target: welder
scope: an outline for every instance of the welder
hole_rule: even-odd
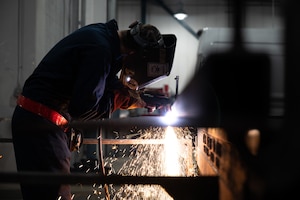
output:
[[[155,26],[141,23],[137,21],[133,23],[125,30],[118,30],[118,25],[115,20],[111,20],[106,23],[97,23],[88,25],[78,29],[58,42],[45,56],[25,82],[22,91],[17,100],[17,104],[12,119],[12,134],[18,172],[33,172],[70,173],[70,156],[73,149],[70,139],[70,128],[68,124],[74,120],[84,121],[108,118],[112,112],[118,109],[129,109],[146,107],[151,105],[142,99],[140,95],[145,87],[154,82],[169,75],[172,67],[176,43],[176,36],[172,34],[162,35]],[[70,185],[52,184],[25,184],[21,183],[22,196],[24,200],[40,199],[47,200],[61,199],[66,200],[71,200],[71,190]]]

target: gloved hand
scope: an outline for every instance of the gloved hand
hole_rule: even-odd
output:
[[[122,88],[114,90],[114,96],[113,107],[113,111],[117,110],[118,109],[127,109],[144,108],[146,105],[146,103],[142,100],[140,96],[139,91],[128,89],[130,88]]]
[[[163,94],[153,91],[148,91],[146,90],[140,94],[141,98],[146,104],[145,108],[149,109],[148,110],[148,112],[152,112],[155,110],[165,109],[165,111],[167,111],[171,109],[171,105],[173,104],[173,100],[172,99],[167,97]]]

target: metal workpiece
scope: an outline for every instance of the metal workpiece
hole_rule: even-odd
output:
[[[93,128],[102,127],[100,128],[115,127],[125,128],[137,126],[141,128],[152,127],[165,127],[169,126],[178,127],[186,127],[190,126],[207,127],[215,127],[217,123],[207,121],[205,118],[200,118],[195,116],[193,117],[175,117],[170,120],[168,117],[164,116],[137,116],[139,117],[117,118],[105,119],[101,120],[84,122],[79,122],[75,121],[70,123],[70,127],[79,128],[89,128],[87,127]]]

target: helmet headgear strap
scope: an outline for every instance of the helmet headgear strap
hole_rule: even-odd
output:
[[[130,34],[133,38],[136,43],[142,48],[149,48],[162,47],[164,44],[163,38],[161,37],[157,40],[159,41],[153,41],[155,42],[148,41],[142,38],[140,34],[141,34],[141,29],[143,24],[141,22],[135,21],[129,26],[130,30]]]

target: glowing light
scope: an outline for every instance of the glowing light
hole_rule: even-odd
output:
[[[180,145],[176,135],[172,127],[168,126],[166,130],[165,137],[166,142],[165,143],[164,147],[165,159],[165,171],[166,175],[173,176],[178,176],[180,175],[180,171],[179,154],[178,150],[180,147]]]
[[[126,82],[129,82],[131,79],[131,77],[129,76],[126,77]]]
[[[166,124],[167,125],[172,125],[178,121],[176,109],[172,109],[172,110],[166,113],[162,119],[162,122]]]
[[[186,18],[188,15],[187,14],[183,9],[183,4],[181,1],[179,4],[179,10],[173,14],[175,18],[179,19],[177,20],[182,20]]]
[[[184,20],[187,16],[187,14],[183,12],[179,13],[174,14],[174,17],[178,19],[179,20]]]

